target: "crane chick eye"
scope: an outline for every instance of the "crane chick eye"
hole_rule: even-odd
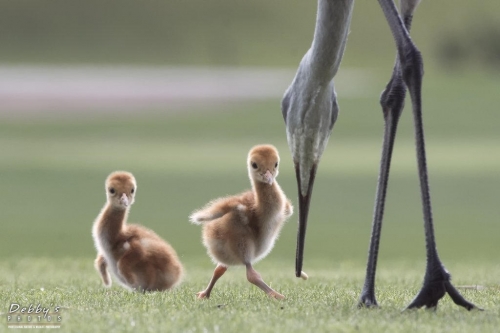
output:
[[[109,193],[114,194],[116,193],[114,192],[116,192],[114,188],[110,188],[109,191]]]
[[[133,187],[131,190],[131,194],[133,194],[135,190]]]
[[[256,163],[254,162],[251,163],[253,169],[257,169],[258,167]]]
[[[278,166],[278,162],[276,162],[275,167],[276,169]]]

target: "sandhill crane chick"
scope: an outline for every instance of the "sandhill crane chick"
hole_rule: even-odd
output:
[[[276,181],[279,164],[279,157],[277,149],[271,145],[260,145],[252,148],[248,154],[247,165],[249,177],[252,185],[252,190],[236,195],[217,199],[209,203],[203,208],[194,212],[190,217],[191,223],[202,224],[203,243],[207,249],[209,255],[217,265],[212,278],[206,289],[196,294],[198,298],[209,298],[212,289],[216,282],[225,272],[228,266],[239,265],[246,265],[247,280],[261,289],[272,298],[283,299],[283,295],[270,288],[262,279],[259,273],[251,265],[269,254],[285,222],[293,214],[293,207]]]
[[[110,174],[106,180],[105,185],[107,201],[94,223],[92,233],[97,253],[97,257],[95,261],[95,268],[100,273],[103,283],[107,287],[111,286],[110,270],[119,283],[127,289],[145,291],[159,291],[169,289],[177,285],[181,280],[183,268],[174,249],[154,232],[140,225],[127,224],[127,219],[130,207],[134,202],[137,187],[135,177],[129,172],[118,171]]]

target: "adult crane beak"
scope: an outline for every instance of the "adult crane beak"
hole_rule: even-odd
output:
[[[295,166],[298,189],[299,213],[299,221],[297,237],[296,260],[296,277],[301,277],[302,273],[303,257],[308,216],[309,209],[311,196],[317,168],[317,164],[313,164],[309,173],[309,181],[305,183],[308,183],[306,191],[302,191],[302,185],[304,182],[301,181],[301,173],[300,166],[297,162]]]

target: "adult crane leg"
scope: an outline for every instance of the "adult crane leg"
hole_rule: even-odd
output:
[[[384,120],[384,132],[379,173],[375,199],[372,227],[365,281],[363,287],[358,305],[360,307],[369,307],[378,306],[375,295],[375,279],[380,239],[385,203],[389,175],[393,149],[398,123],[403,109],[407,90],[402,75],[401,63],[398,54],[396,54],[396,59],[391,78],[385,89],[381,95],[380,102],[382,109]],[[410,31],[412,17],[418,1],[410,1],[414,5],[409,5],[408,1],[402,0],[402,5],[401,12],[406,30]]]
[[[456,304],[470,310],[478,307],[463,298],[450,281],[451,276],[445,268],[438,256],[435,240],[428,179],[422,116],[421,93],[423,70],[423,61],[420,53],[412,41],[405,26],[411,24],[411,15],[419,0],[402,0],[402,13],[413,7],[410,11],[410,17],[405,17],[405,24],[401,19],[392,0],[378,0],[387,20],[396,43],[398,58],[395,68],[400,67],[400,74],[410,93],[414,118],[415,136],[418,167],[423,208],[427,264],[422,288],[413,301],[408,305],[407,309],[423,307],[436,308],[439,301],[447,292]],[[367,271],[367,282],[363,291],[360,304],[369,305],[377,305],[373,294],[376,259],[378,248],[378,239],[380,235],[381,219],[383,211],[383,202],[377,202],[384,197],[385,188],[376,193],[382,193],[377,199],[375,212],[378,208],[381,217],[374,219],[374,230],[370,247],[369,261]],[[384,135],[384,141],[394,141],[395,133],[394,114],[386,119],[386,127],[394,127],[388,131],[394,131],[392,137],[388,134]],[[393,142],[384,143],[387,147],[386,157],[382,156],[382,168],[386,159],[386,170],[381,171],[388,176],[388,169]],[[380,187],[387,187],[387,178],[383,184],[378,183]],[[404,94],[400,95],[399,99],[404,103]],[[394,104],[394,101],[387,104]],[[370,265],[374,267],[370,270]]]

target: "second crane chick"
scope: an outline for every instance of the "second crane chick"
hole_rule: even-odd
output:
[[[183,271],[182,266],[174,249],[154,232],[140,225],[126,223],[130,207],[134,203],[137,186],[134,176],[130,172],[118,171],[109,175],[105,184],[107,201],[94,223],[92,231],[93,237],[98,254],[95,263],[95,268],[100,274],[104,285],[109,287],[111,284],[110,271],[115,275],[119,283],[129,289],[144,291],[160,291],[169,289],[180,283]]]
[[[269,254],[285,222],[293,213],[293,207],[276,181],[279,164],[279,157],[277,149],[271,145],[259,145],[252,148],[248,154],[247,165],[249,177],[252,185],[252,190],[236,195],[217,199],[209,203],[203,208],[194,212],[190,217],[191,223],[202,224],[203,243],[207,249],[210,256],[217,265],[212,278],[206,289],[196,294],[198,298],[209,298],[212,289],[216,282],[225,272],[228,266],[245,265],[248,281],[261,289],[272,298],[283,299],[283,295],[270,288],[262,279],[259,273],[251,265]]]

